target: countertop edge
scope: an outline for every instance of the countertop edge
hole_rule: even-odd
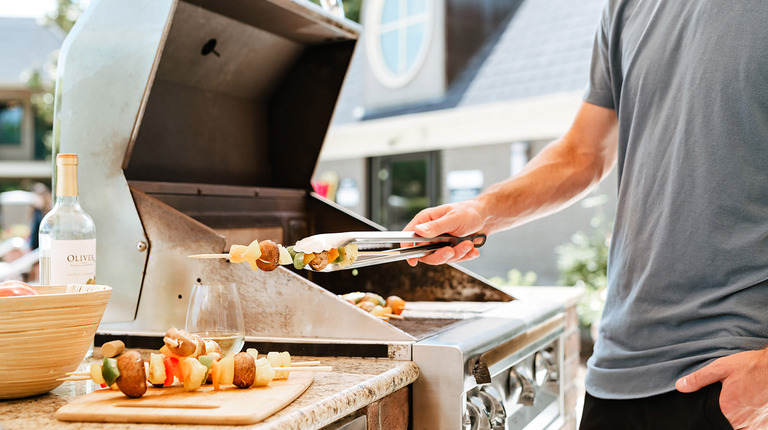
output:
[[[346,389],[311,405],[304,407],[273,422],[265,423],[263,429],[298,430],[309,430],[328,425],[368,405],[413,383],[419,377],[419,367],[413,362],[407,362],[407,366],[389,370],[369,380]]]

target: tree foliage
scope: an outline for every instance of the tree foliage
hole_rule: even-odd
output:
[[[338,0],[341,1],[345,12],[345,17],[356,22],[360,23],[360,17],[362,0]],[[309,0],[316,4],[321,5],[320,0]]]
[[[55,10],[46,15],[46,21],[50,24],[56,24],[63,32],[68,33],[74,25],[77,20],[83,12],[84,8],[81,1],[77,0],[57,0],[57,6]]]
[[[598,212],[590,221],[594,231],[590,234],[580,231],[573,235],[570,242],[560,246],[556,250],[558,257],[558,266],[561,274],[559,283],[562,285],[577,286],[583,288],[584,294],[578,306],[579,319],[582,327],[589,328],[598,321],[602,313],[607,285],[607,269],[611,227],[602,212]],[[605,196],[599,196],[585,200],[586,205],[601,206],[606,200]]]

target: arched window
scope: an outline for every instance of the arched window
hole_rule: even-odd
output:
[[[383,85],[394,88],[401,87],[412,80],[422,65],[429,49],[433,24],[434,0],[368,0],[370,4],[368,8],[366,23],[366,41],[367,55],[373,72]]]

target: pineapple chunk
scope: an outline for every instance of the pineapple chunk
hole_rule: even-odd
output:
[[[255,348],[248,348],[247,347],[246,352],[253,357],[254,361],[258,360],[258,350]]]
[[[208,368],[195,358],[188,357],[181,361],[184,378],[184,382],[183,383],[185,391],[193,391],[198,389],[202,384],[206,378],[206,375]]]
[[[100,364],[98,363],[92,363],[89,370],[90,370],[90,375],[92,380],[97,384],[104,384],[106,383],[103,377],[102,372],[102,368]]]
[[[151,353],[149,363],[148,379],[151,384],[156,385],[163,385],[166,377],[165,370],[165,366],[163,363],[163,359],[164,355],[162,354]]]
[[[286,265],[293,264],[293,259],[289,252],[286,248],[281,245],[278,245],[279,253],[279,259],[278,263],[281,265]]]
[[[348,266],[355,262],[358,256],[358,249],[357,244],[349,244],[339,249],[340,255],[343,259],[340,263],[338,263],[341,268]]]
[[[274,378],[276,373],[267,358],[260,358],[255,361],[256,369],[256,376],[253,386],[267,386]]]
[[[255,261],[261,257],[261,251],[260,246],[258,240],[253,240],[247,247],[243,255],[244,259],[250,262]]]
[[[270,364],[275,371],[274,379],[287,379],[290,372],[286,371],[281,371],[277,368],[284,367],[290,367],[291,363],[290,354],[287,352],[273,352],[268,352],[267,358]]]
[[[245,257],[245,253],[248,247],[243,245],[232,245],[229,252],[230,256],[230,263],[241,263],[246,261]]]
[[[234,376],[234,355],[228,355],[219,361],[220,370],[219,385],[229,385],[233,384]]]

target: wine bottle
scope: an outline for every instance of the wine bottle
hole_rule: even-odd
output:
[[[93,220],[80,206],[79,200],[77,174],[78,158],[76,154],[67,154],[63,153],[56,156],[56,198],[54,207],[42,220],[39,231],[40,249],[40,285],[94,284],[96,272],[96,232]]]

